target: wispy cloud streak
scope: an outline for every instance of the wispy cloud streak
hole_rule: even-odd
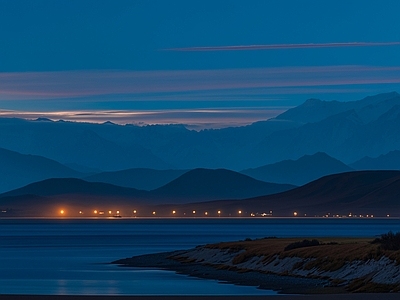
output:
[[[213,51],[238,51],[261,50],[268,50],[291,49],[305,49],[328,48],[358,47],[366,47],[389,46],[393,46],[400,45],[400,42],[342,42],[340,43],[313,43],[291,44],[276,44],[254,45],[246,45],[224,46],[211,46],[195,47],[175,48],[165,49],[163,50],[170,51],[190,52]]]
[[[88,71],[42,72],[0,73],[0,100],[68,99],[97,97],[111,95],[123,95],[131,99],[142,97],[149,99],[153,96],[159,97],[166,94],[170,97],[180,93],[209,92],[209,99],[213,101],[216,94],[227,93],[232,94],[232,91],[244,90],[251,91],[255,89],[273,89],[275,94],[285,94],[290,93],[290,89],[322,87],[396,84],[400,84],[400,67],[346,66],[319,66],[317,67],[294,67],[218,70],[191,70],[169,71]],[[185,101],[191,100],[189,96]]]

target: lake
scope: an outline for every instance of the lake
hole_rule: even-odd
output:
[[[252,295],[275,294],[273,291],[260,290],[254,287],[237,286],[230,284],[222,284],[214,280],[199,279],[166,271],[153,269],[123,268],[108,263],[112,261],[136,255],[192,248],[201,244],[274,236],[279,237],[372,237],[390,231],[400,231],[400,219],[379,219],[289,218],[187,219],[141,219],[61,219],[57,220],[35,219],[0,219],[0,294],[108,295]]]

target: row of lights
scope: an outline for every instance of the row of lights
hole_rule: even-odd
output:
[[[104,211],[102,211],[94,210],[93,213],[96,214],[103,215],[105,214]],[[110,215],[113,213],[110,209],[108,212],[109,216]],[[118,209],[116,212],[116,215],[119,215],[120,213],[120,212]]]
[[[95,209],[93,212],[96,215],[104,215],[105,213],[104,211],[100,211]],[[60,212],[61,215],[63,215],[67,212],[63,209],[61,209]],[[116,212],[116,215],[119,215],[120,213],[120,211],[118,209]],[[135,215],[137,214],[137,210],[133,210],[133,214]],[[113,213],[112,210],[109,210],[108,213],[110,215]],[[172,213],[174,215],[177,213],[176,210],[173,210]],[[152,211],[152,215],[156,215],[156,211]],[[192,213],[194,215],[196,214],[196,210],[193,210]],[[220,215],[221,213],[220,209],[219,211],[218,209],[217,214]],[[240,210],[239,209],[238,214],[242,214],[242,211]],[[208,211],[204,212],[204,215],[208,215]],[[83,213],[80,209],[79,214],[83,214]]]
[[[367,218],[374,218],[374,215],[372,214],[362,215],[358,215],[350,213],[349,212],[348,217],[352,217],[356,218],[357,217],[362,218],[366,217]],[[346,215],[342,215],[336,214],[331,215],[330,213],[327,214],[322,217],[337,217],[335,218],[347,217]],[[298,216],[298,214],[295,210],[295,212],[293,212],[293,216],[296,217]],[[387,214],[386,217],[390,217],[390,214]],[[305,213],[304,216],[307,216]]]
[[[96,214],[103,215],[106,213],[103,211],[94,210],[93,213]],[[61,215],[63,215],[67,212],[63,209],[61,209],[60,212]],[[79,213],[80,215],[84,214],[83,211],[80,210]],[[120,212],[118,209],[116,212],[117,216],[118,214],[119,216]],[[108,214],[110,214],[111,216],[112,213],[111,209],[110,211],[109,209]]]
[[[177,211],[176,213],[176,210],[173,210],[172,213],[174,215],[176,215]],[[219,209],[217,212],[218,216],[219,214],[220,216],[221,212]],[[193,210],[192,213],[194,215],[196,214],[196,210]],[[239,209],[238,214],[242,214],[242,211],[240,210]],[[206,215],[207,217],[208,213],[207,211],[203,213],[205,214],[203,215]],[[156,211],[153,211],[152,214],[155,215],[156,215]],[[135,209],[134,214],[136,214],[136,210]]]
[[[106,213],[103,211],[94,210],[93,213],[97,215],[103,215]],[[61,208],[60,212],[61,216],[65,214],[65,210]],[[349,213],[348,217],[357,217],[357,215],[353,215],[352,213]],[[293,216],[296,217],[298,216],[298,212],[294,211],[296,212],[293,212]],[[272,215],[272,211],[270,211],[270,214],[261,214],[262,216],[271,215]],[[371,217],[372,218],[375,216],[372,214],[370,215],[366,215],[367,218]],[[219,209],[216,213],[220,216],[221,215],[221,211]],[[176,210],[173,210],[171,214],[176,215]],[[324,217],[330,217],[331,215],[329,212],[327,215],[323,216]],[[116,210],[116,215],[120,214],[120,210]],[[137,214],[137,210],[133,210],[133,214],[135,215]],[[152,215],[156,216],[156,211],[152,211]],[[111,216],[112,212],[110,209],[108,212],[109,216],[110,214]],[[240,209],[238,212],[239,216],[240,214],[241,216],[242,212]],[[334,217],[340,217],[340,215],[332,215],[333,218]],[[192,213],[194,215],[196,214],[196,210],[193,210]],[[79,210],[79,214],[83,215],[83,212]],[[207,210],[204,214],[206,217],[208,214]],[[255,217],[255,214],[251,212],[251,216]],[[364,215],[359,215],[360,218],[364,217]],[[389,213],[385,216],[390,217]]]

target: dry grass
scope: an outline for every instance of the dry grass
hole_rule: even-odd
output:
[[[386,250],[382,250],[379,244],[371,244],[372,239],[358,238],[322,238],[317,240],[322,244],[316,246],[306,247],[283,251],[288,244],[304,240],[299,238],[283,238],[281,239],[261,239],[249,241],[229,242],[207,245],[208,248],[229,249],[233,251],[245,250],[234,258],[233,263],[238,264],[246,261],[255,256],[263,257],[266,262],[270,261],[277,255],[281,258],[289,257],[314,258],[314,260],[298,266],[309,270],[315,267],[327,271],[334,271],[340,269],[346,262],[350,262],[358,260],[365,261],[372,259],[379,259],[383,256],[386,256],[400,264],[400,251]]]

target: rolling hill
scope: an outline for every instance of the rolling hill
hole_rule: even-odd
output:
[[[365,215],[385,216],[388,214],[400,216],[400,171],[356,171],[330,175],[324,177],[297,188],[282,193],[234,201],[215,201],[189,204],[174,208],[183,211],[195,210],[199,212],[205,211],[212,212],[221,211],[225,216],[229,214],[237,216],[240,209],[247,217],[250,213],[259,214],[272,211],[274,216],[292,216],[296,211],[298,216],[308,216],[343,215],[347,216],[351,213],[353,215]],[[158,209],[168,211],[172,208],[168,206],[158,207]]]
[[[26,186],[0,195],[0,208],[9,208],[19,210],[21,216],[25,214],[36,216],[41,216],[45,211],[48,216],[54,214],[61,205],[65,207],[72,207],[75,214],[82,209],[93,211],[97,207],[101,206],[103,210],[115,210],[115,207],[131,216],[133,208],[146,207],[157,204],[197,202],[218,199],[239,199],[280,192],[291,188],[295,186],[267,183],[259,181],[242,174],[226,170],[213,170],[197,169],[188,172],[160,188],[150,191],[133,189],[100,182],[88,182],[84,180],[73,178],[64,178],[50,179],[30,184]]]
[[[128,187],[143,190],[152,190],[160,187],[166,184],[180,176],[188,170],[159,170],[140,168],[136,168],[134,169],[130,169],[112,172],[103,172],[88,176],[83,178],[84,180],[92,182],[102,182],[116,185],[124,187]]]
[[[335,159],[324,153],[319,152],[312,155],[307,155],[303,156],[297,160],[287,160],[253,169],[248,169],[241,171],[241,173],[252,177],[256,179],[268,182],[293,184],[299,186],[307,183],[327,175],[351,171],[354,170],[340,161]]]
[[[30,184],[21,188],[16,189],[12,191],[1,194],[0,198],[4,197],[29,195],[44,196],[53,196],[70,194],[71,195],[92,195],[115,196],[127,196],[132,197],[144,195],[145,192],[130,188],[121,187],[105,183],[89,182],[80,179],[72,178],[53,178]]]
[[[287,184],[277,184],[264,182],[236,172],[224,169],[218,169],[214,170],[208,169],[194,169],[186,173],[164,186],[152,191],[151,194],[154,196],[161,197],[172,200],[177,203],[200,201],[218,199],[239,199],[251,197],[258,195],[274,194],[294,188],[295,186]]]
[[[72,178],[58,178],[56,179],[50,179],[30,184],[26,186],[0,195],[0,208],[13,212],[9,215],[16,216],[33,216],[58,217],[60,209],[62,209],[69,212],[68,216],[79,216],[79,211],[84,211],[86,216],[93,216],[94,209],[106,211],[110,210],[115,212],[116,210],[129,205],[143,205],[147,203],[146,192],[134,189],[122,187],[104,183],[88,182],[80,179]]]

